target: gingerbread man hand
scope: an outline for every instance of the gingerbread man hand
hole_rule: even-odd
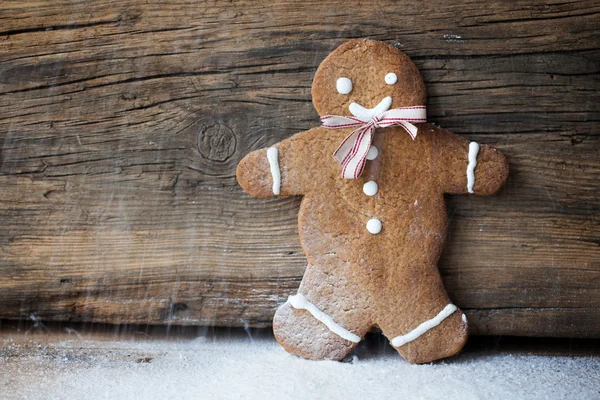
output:
[[[273,323],[276,338],[287,351],[309,359],[343,359],[373,326],[378,326],[402,356],[411,363],[421,363],[457,354],[467,339],[467,321],[465,315],[450,300],[443,286],[437,267],[445,239],[447,220],[443,195],[449,193],[493,194],[504,184],[508,173],[508,162],[497,150],[468,141],[464,138],[425,122],[425,88],[418,70],[409,58],[394,48],[376,41],[352,40],[339,47],[324,60],[316,72],[312,88],[313,102],[324,125],[298,134],[271,147],[250,153],[238,165],[236,178],[245,191],[257,197],[303,195],[299,215],[299,232],[308,265],[298,292],[277,310]]]

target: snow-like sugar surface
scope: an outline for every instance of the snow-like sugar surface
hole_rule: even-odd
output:
[[[441,363],[425,365],[410,365],[393,352],[365,352],[362,359],[355,356],[350,362],[308,361],[289,355],[271,338],[251,339],[229,338],[200,338],[190,341],[115,342],[71,340],[51,344],[22,357],[0,357],[0,398],[90,399],[352,399],[600,399],[600,367],[598,358],[512,355],[468,354],[455,357]]]

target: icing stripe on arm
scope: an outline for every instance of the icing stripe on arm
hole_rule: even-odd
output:
[[[361,338],[357,335],[347,330],[337,323],[329,316],[320,310],[313,304],[306,299],[303,295],[298,293],[294,296],[289,296],[288,301],[293,308],[306,310],[316,319],[326,325],[329,330],[346,340],[356,343],[360,342]]]
[[[414,329],[407,334],[398,336],[392,339],[391,343],[395,347],[400,347],[409,342],[415,340],[425,333],[431,329],[437,327],[441,323],[449,316],[457,310],[456,306],[452,304],[448,304],[437,316],[429,320],[424,322]]]
[[[468,161],[469,161],[467,169],[467,185],[468,193],[473,193],[473,188],[475,181],[474,170],[477,165],[477,156],[479,151],[479,147],[478,143],[474,142],[470,142],[469,146]]]
[[[279,195],[280,193],[281,177],[279,165],[278,160],[278,149],[274,147],[270,147],[267,151],[267,157],[270,167],[270,171],[272,176],[273,182],[273,186],[272,190],[275,195]]]

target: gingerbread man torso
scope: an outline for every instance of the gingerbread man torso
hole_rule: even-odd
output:
[[[444,177],[437,174],[438,162],[435,158],[437,153],[428,137],[431,133],[425,129],[414,142],[399,127],[389,127],[377,133],[369,160],[362,176],[354,180],[340,178],[334,160],[329,156],[317,161],[310,159],[306,161],[311,164],[309,175],[317,184],[305,193],[300,212],[299,230],[310,264],[316,252],[311,251],[310,242],[335,239],[343,242],[335,245],[338,256],[348,260],[359,260],[357,275],[361,273],[361,269],[378,270],[377,276],[389,280],[391,275],[403,272],[402,260],[411,260],[412,264],[435,264],[444,242],[446,227],[446,216],[443,198],[443,190],[438,181]],[[311,143],[319,142],[325,154],[330,154],[348,132],[325,130],[317,128],[298,136],[328,135],[323,138],[309,138]],[[416,247],[422,250],[413,252],[413,256],[407,257],[406,251]],[[342,257],[345,250],[353,252],[346,257]],[[376,282],[378,292],[384,282]],[[347,244],[354,241],[359,244],[353,247]],[[468,167],[465,159],[464,170]]]

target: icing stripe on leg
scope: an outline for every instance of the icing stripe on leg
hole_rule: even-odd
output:
[[[442,322],[449,316],[457,310],[456,306],[452,304],[448,304],[437,316],[429,320],[424,322],[414,329],[407,334],[398,336],[392,339],[391,343],[395,347],[400,347],[407,343],[412,341],[418,338],[425,333],[431,329],[436,327]]]
[[[320,310],[313,304],[306,299],[302,294],[297,294],[293,296],[289,296],[288,301],[293,308],[306,310],[316,319],[326,325],[329,330],[346,340],[356,343],[360,342],[361,338],[357,335],[347,330],[337,323],[329,316]]]

